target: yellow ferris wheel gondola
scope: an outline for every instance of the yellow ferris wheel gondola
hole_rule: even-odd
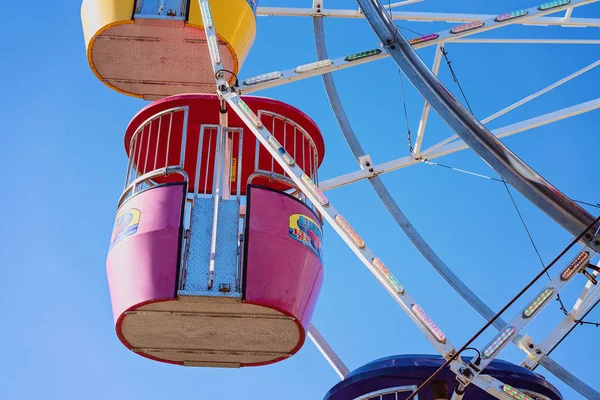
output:
[[[188,93],[206,93],[215,91],[213,74],[198,0],[83,0],[81,14],[89,64],[97,77],[109,87],[121,93],[150,100],[154,100],[175,94]],[[254,41],[256,32],[256,0],[211,0],[210,5],[214,26],[217,33],[224,68],[237,74]]]

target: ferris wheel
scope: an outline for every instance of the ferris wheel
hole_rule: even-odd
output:
[[[117,92],[151,101],[132,118],[125,132],[124,147],[129,161],[109,247],[107,270],[117,337],[128,349],[151,360],[190,367],[235,368],[273,364],[294,356],[309,337],[342,380],[323,396],[327,400],[362,399],[562,399],[559,390],[534,370],[540,365],[587,399],[600,399],[600,394],[549,356],[600,301],[599,267],[592,262],[600,249],[600,220],[548,182],[502,143],[501,138],[600,108],[600,98],[491,131],[483,125],[600,66],[600,59],[480,121],[435,76],[447,55],[445,43],[477,41],[472,35],[513,25],[600,26],[595,20],[571,17],[573,10],[598,0],[556,0],[496,15],[397,12],[398,8],[424,0],[381,3],[377,0],[357,0],[359,9],[327,9],[323,1],[314,0],[308,8],[259,7],[256,0],[83,0],[82,17],[90,67],[99,80]],[[493,310],[444,262],[396,203],[380,175],[416,164],[438,165],[435,159],[470,148],[500,175],[501,184],[512,187],[574,237],[546,266],[501,309]],[[351,372],[311,321],[323,283],[324,223],[332,228],[399,306],[439,354],[393,356],[377,360]],[[342,215],[326,192],[363,180],[370,184],[392,218],[435,270],[487,323],[466,343],[456,346],[416,300],[422,295],[404,286],[401,274],[392,274],[392,262],[381,259],[351,225],[352,215]],[[418,130],[411,138],[409,156],[376,164],[358,141],[340,98],[332,73],[373,62],[388,57],[425,99]],[[250,78],[237,78],[252,47],[257,29],[256,15],[312,17],[317,58],[289,69],[273,70]],[[263,90],[321,76],[329,103],[360,171],[321,181],[318,171],[325,157],[325,137],[311,116],[285,102],[251,94]],[[364,17],[379,39],[371,49],[333,56],[326,49],[324,19]],[[579,297],[557,326],[548,328],[547,337],[535,340],[525,329],[569,285],[581,285]],[[456,134],[428,148],[423,148],[426,127],[432,108]],[[396,20],[452,22],[451,28],[406,39]],[[496,358],[511,343],[524,353],[520,366]],[[436,47],[432,69],[426,66],[415,50]],[[504,313],[519,300],[527,304],[515,315]],[[540,290],[529,290],[548,273],[553,274]],[[481,336],[489,339],[482,348],[472,346]]]

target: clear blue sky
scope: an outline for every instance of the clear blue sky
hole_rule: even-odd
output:
[[[2,361],[0,392],[1,399],[161,399],[183,396],[201,399],[239,397],[254,399],[319,399],[339,380],[310,342],[290,360],[271,366],[238,370],[190,369],[152,362],[123,348],[114,332],[104,265],[118,197],[121,193],[126,164],[122,138],[129,119],[146,103],[111,91],[95,79],[87,64],[79,16],[80,1],[36,1],[11,9],[0,25],[1,132],[0,139],[5,181],[0,200],[0,283]],[[499,309],[541,268],[502,184],[421,164],[383,176],[399,204],[452,269],[494,309]],[[328,226],[325,230],[325,282],[313,321],[352,370],[383,355],[434,352],[432,347]],[[598,59],[599,46],[452,44],[446,47],[476,115],[481,119]],[[485,322],[443,282],[392,221],[365,181],[328,193],[331,199],[458,347]],[[599,139],[600,112],[596,111],[508,138],[507,145],[567,195],[593,203],[600,202],[596,162]],[[376,163],[408,155],[397,70],[389,59],[336,73],[335,78],[355,131]],[[311,20],[296,18],[259,18],[257,40],[240,76],[244,77],[315,60]],[[324,180],[357,169],[328,105],[321,80],[317,78],[262,93],[288,102],[308,113],[323,130],[328,151],[320,175]],[[489,124],[495,128],[598,97],[599,68]],[[581,326],[552,356],[598,390],[599,357],[590,356],[600,329]],[[370,49],[378,41],[364,20],[326,20],[330,56]],[[551,260],[572,238],[519,195],[515,196],[545,261]],[[499,13],[536,5],[534,0],[506,0],[501,2],[428,0],[405,10]],[[512,27],[480,35],[484,37],[542,37],[599,39],[600,29]],[[485,174],[495,174],[476,155],[468,150],[438,161]],[[562,315],[554,303],[526,330],[538,341]],[[417,93],[406,84],[410,126],[416,132],[423,102]],[[430,145],[452,133],[433,114],[424,143]],[[444,29],[448,25],[433,23],[404,23],[422,34]],[[261,5],[309,6],[310,0],[261,0]],[[574,16],[600,18],[600,4],[575,9]],[[579,276],[563,296],[570,306],[584,280]],[[569,400],[582,398],[541,369]],[[512,345],[500,357],[518,363],[524,356]],[[444,64],[439,75],[454,94],[458,92]],[[326,0],[327,7],[356,7],[351,0]],[[433,49],[423,49],[420,54],[430,65]],[[525,304],[521,301],[505,317],[510,318]],[[490,331],[477,344],[483,346],[494,332]],[[590,319],[600,320],[600,310],[595,310]]]

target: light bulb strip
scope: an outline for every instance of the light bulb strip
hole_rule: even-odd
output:
[[[508,394],[508,395],[517,400],[534,400],[534,399],[509,385],[504,385],[502,389],[504,393]]]
[[[279,79],[283,76],[282,72],[278,71],[274,71],[276,72],[272,72],[245,79],[244,82],[243,80],[244,85],[249,86],[258,84],[275,80]]]
[[[317,198],[319,202],[322,206],[327,207],[329,206],[329,200],[324,194],[310,178],[305,174],[301,175],[301,179],[305,185],[307,185],[308,188],[311,193]]]
[[[317,70],[320,69],[331,66],[333,63],[333,61],[329,59],[325,59],[327,60],[323,60],[311,63],[298,66],[295,70],[296,73],[299,74]]]
[[[396,278],[379,258],[373,258],[372,264],[389,282],[395,289],[397,294],[403,294],[405,290],[403,286],[399,282]]]
[[[414,314],[417,318],[429,331],[436,339],[439,343],[446,343],[446,337],[445,335],[418,304],[414,304],[411,308]]]
[[[209,50],[214,63],[219,64],[221,63],[221,59],[216,35],[211,35],[208,40]]]
[[[278,152],[281,155],[288,165],[293,166],[295,163],[295,161],[273,135],[271,135],[268,140],[268,141],[272,148]]]
[[[518,18],[525,16],[529,14],[529,11],[525,10],[517,10],[519,11],[515,11],[508,13],[498,15],[495,19],[498,22],[502,22]]]
[[[205,25],[207,27],[212,29],[213,27],[212,15],[211,14],[209,4],[207,0],[203,0],[205,1],[202,1],[202,6],[203,10],[202,14]]]
[[[257,128],[261,128],[263,127],[263,123],[262,122],[258,117],[243,100],[240,99],[238,102],[238,105],[243,112],[252,122]]]
[[[554,293],[554,287],[548,287],[543,290],[538,296],[523,312],[523,318],[529,318],[534,315],[537,310],[547,303]]]
[[[503,347],[515,333],[515,327],[509,326],[502,331],[493,341],[488,344],[482,353],[483,358],[490,358]]]
[[[484,26],[486,22],[482,21],[476,21],[472,22],[453,27],[450,31],[450,33],[455,34],[456,34],[472,30],[477,29]]]
[[[349,55],[344,58],[345,61],[348,62],[356,61],[362,59],[372,57],[376,55],[378,55],[382,53],[382,49],[374,49],[366,51]]]
[[[587,251],[583,251],[575,258],[563,272],[561,275],[561,280],[566,281],[572,278],[574,274],[578,273],[582,268],[586,265],[590,258],[590,253]]]
[[[365,245],[364,241],[356,232],[346,220],[343,216],[338,214],[335,218],[336,221],[339,225],[344,231],[348,235],[358,248],[364,249]]]
[[[435,33],[434,33],[422,36],[408,40],[408,43],[412,46],[413,46],[420,43],[424,43],[429,41],[434,40],[439,38],[439,34]]]
[[[570,0],[554,0],[556,1],[552,1],[544,3],[539,6],[539,10],[544,11],[559,7],[566,5],[567,5],[572,1]]]

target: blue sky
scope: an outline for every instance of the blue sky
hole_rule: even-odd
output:
[[[122,139],[128,121],[146,103],[114,92],[97,81],[87,64],[79,15],[80,1],[50,2],[34,1],[24,10],[4,19],[0,28],[0,74],[2,82],[0,146],[6,178],[1,198],[0,304],[4,313],[0,341],[4,344],[0,398],[13,399],[121,399],[163,399],[167,396],[193,396],[197,398],[304,399],[320,398],[339,380],[310,342],[292,359],[271,366],[238,370],[188,369],[152,362],[127,351],[115,336],[104,265],[117,201],[123,186],[126,162]],[[427,165],[417,165],[382,177],[401,207],[448,265],[494,309],[501,309],[541,268],[502,184]],[[329,227],[325,228],[325,282],[313,321],[352,370],[383,355],[434,352],[433,348]],[[598,59],[598,46],[449,44],[446,48],[476,116],[481,119]],[[330,199],[458,347],[485,323],[433,270],[396,226],[365,181],[329,192]],[[600,190],[595,177],[600,113],[596,111],[505,139],[509,147],[551,182],[571,197],[594,203],[600,202]],[[390,59],[335,73],[336,82],[356,134],[376,163],[408,155],[398,73]],[[257,41],[240,74],[244,77],[309,62],[316,59],[310,19],[259,17]],[[326,179],[357,169],[328,105],[320,78],[313,79],[260,93],[292,104],[310,115],[323,130],[327,150],[320,177]],[[495,128],[597,98],[600,69],[596,69],[489,124]],[[581,326],[558,349],[552,357],[598,390],[599,358],[586,356],[600,329]],[[327,20],[325,27],[331,57],[372,48],[378,41],[364,20]],[[572,238],[520,195],[515,196],[545,261],[551,261]],[[500,2],[427,0],[405,10],[487,13],[495,14],[536,5],[528,0],[508,0]],[[512,27],[480,35],[484,37],[559,38],[599,39],[599,29]],[[445,164],[495,176],[488,166],[469,150],[438,160]],[[526,331],[539,341],[562,316],[554,303]],[[405,82],[410,128],[416,133],[423,99]],[[452,133],[433,112],[425,139],[426,147]],[[445,29],[449,25],[434,23],[403,23],[405,27],[424,33]],[[585,280],[579,276],[562,296],[570,306]],[[600,17],[600,4],[575,9],[574,17]],[[309,0],[262,0],[261,5],[309,6]],[[568,400],[582,398],[540,369]],[[453,93],[459,94],[445,64],[439,75]],[[511,346],[500,357],[518,363],[524,355]],[[326,7],[344,8],[356,6],[349,0],[326,0]],[[429,65],[434,53],[430,47],[419,53]],[[525,303],[523,299],[504,318],[511,318]],[[480,347],[494,335],[491,329],[477,343]],[[595,310],[589,319],[600,320],[600,310]]]

